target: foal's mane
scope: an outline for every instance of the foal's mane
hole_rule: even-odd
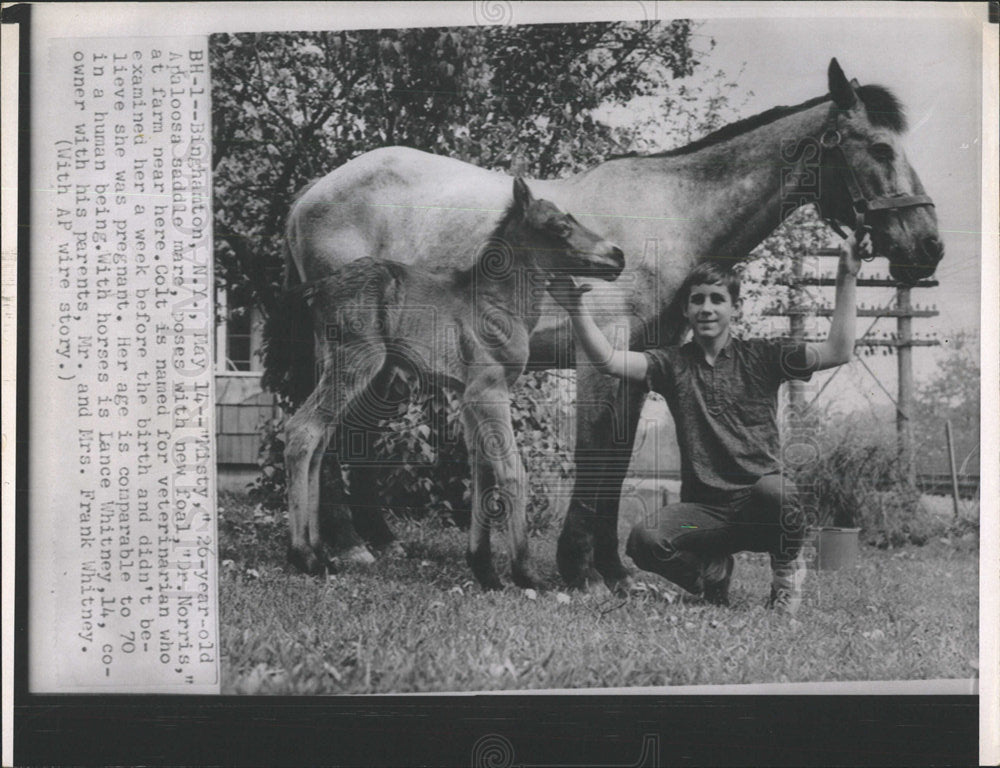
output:
[[[504,211],[498,219],[489,236],[489,240],[502,239],[503,234],[513,219],[520,215],[522,212],[518,203],[512,198]]]
[[[681,147],[646,155],[635,152],[610,156],[608,160],[636,157],[676,157],[691,154],[711,146],[717,145],[788,116],[807,110],[832,98],[827,93],[794,106],[777,106],[755,115],[737,121],[722,127],[695,141]],[[890,89],[879,85],[866,85],[856,88],[859,97],[865,107],[868,119],[874,126],[883,127],[902,134],[907,128],[906,116],[902,104]]]

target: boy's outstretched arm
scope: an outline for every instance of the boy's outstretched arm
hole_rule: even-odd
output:
[[[558,275],[552,277],[547,285],[548,290],[555,300],[565,309],[572,319],[574,330],[582,348],[589,359],[599,370],[617,377],[634,381],[645,381],[648,363],[643,353],[615,349],[610,343],[597,325],[582,299],[583,294],[591,290],[591,285],[578,283],[575,278],[569,275]]]
[[[829,336],[823,343],[807,343],[807,359],[817,361],[814,370],[822,370],[841,365],[850,361],[853,355],[856,333],[856,279],[860,266],[860,257],[870,255],[872,247],[867,234],[858,242],[853,234],[843,246],[837,276],[834,311]]]

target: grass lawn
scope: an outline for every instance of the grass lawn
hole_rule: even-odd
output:
[[[223,693],[326,694],[720,684],[776,682],[970,678],[978,675],[978,539],[973,535],[935,538],[925,546],[883,551],[864,546],[856,568],[835,572],[810,572],[803,607],[794,620],[763,609],[770,579],[767,555],[739,554],[728,609],[685,599],[658,575],[636,573],[648,591],[625,600],[603,593],[563,593],[554,563],[556,530],[532,538],[531,546],[547,588],[534,596],[512,586],[499,593],[483,593],[464,564],[465,533],[437,519],[392,521],[408,556],[380,559],[371,567],[351,567],[325,580],[294,574],[285,567],[286,528],[282,522],[254,514],[253,506],[237,495],[220,497],[220,600]],[[501,536],[494,534],[501,576],[510,581]]]

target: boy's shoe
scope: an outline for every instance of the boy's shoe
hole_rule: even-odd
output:
[[[706,568],[703,597],[706,602],[714,605],[729,606],[729,589],[734,569],[734,559],[732,555],[727,555],[721,559],[713,560],[710,566]],[[710,571],[723,571],[723,576],[719,579],[709,580]]]

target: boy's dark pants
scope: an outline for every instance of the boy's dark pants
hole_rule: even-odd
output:
[[[641,520],[632,528],[625,551],[641,569],[657,573],[694,594],[702,594],[704,587],[703,571],[707,563],[719,557],[746,550],[771,553],[772,568],[776,573],[792,563],[800,552],[805,532],[805,520],[797,501],[795,484],[780,475],[765,475],[754,486],[737,490],[706,503],[699,501],[684,501],[662,507],[654,519]]]

